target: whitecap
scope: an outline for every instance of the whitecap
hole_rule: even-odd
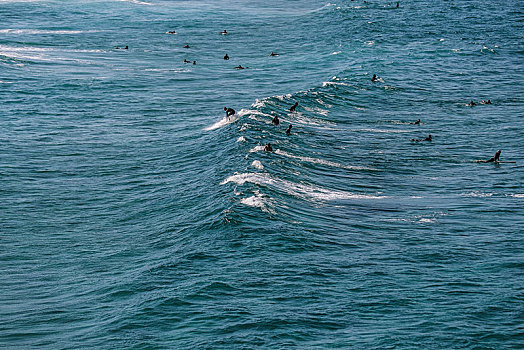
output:
[[[97,32],[96,30],[83,31],[81,30],[48,30],[28,29],[1,29],[0,32],[2,34],[28,34],[32,35],[45,34],[77,34]]]
[[[387,129],[379,129],[369,128],[365,128],[363,129],[353,129],[353,131],[357,131],[361,132],[362,131],[366,132],[383,133],[408,133],[412,131],[410,130],[405,130]]]
[[[244,136],[240,136],[237,140],[236,142],[238,143],[241,142],[246,142],[246,140]]]
[[[239,185],[244,185],[246,182],[268,187],[273,187],[277,189],[299,198],[313,200],[321,200],[325,201],[332,200],[355,199],[382,199],[387,197],[382,196],[358,194],[337,190],[331,190],[311,185],[300,184],[294,183],[290,181],[273,178],[266,174],[260,173],[243,173],[239,174],[231,175],[220,183],[222,185],[231,182],[235,183]]]
[[[256,168],[260,170],[264,169],[264,167],[260,161],[258,160],[254,160],[251,165]]]
[[[259,145],[257,146],[256,146],[249,150],[250,153],[256,152],[263,151],[265,146]]]
[[[212,125],[205,128],[204,129],[205,131],[209,131],[224,127],[225,126],[229,124],[231,124],[235,122],[239,119],[240,115],[240,113],[239,113],[229,117],[223,117],[223,118]]]
[[[293,155],[279,149],[278,149],[274,152],[277,154],[285,156],[293,159],[297,159],[306,162],[325,165],[340,168],[358,170],[372,170],[374,169],[360,166],[349,166],[317,158],[299,156]]]

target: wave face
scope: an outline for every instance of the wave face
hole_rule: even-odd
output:
[[[193,349],[237,349],[338,348],[379,349],[517,348],[522,343],[518,308],[523,302],[523,130],[521,5],[517,1],[401,1],[398,10],[393,2],[359,0],[327,3],[310,0],[283,1],[53,0],[0,0],[0,182],[0,295],[0,348]],[[489,158],[500,148],[501,159],[517,163],[474,163]],[[225,119],[224,106],[237,110],[235,117]],[[466,106],[469,102],[489,99],[492,105]],[[414,142],[431,134],[434,141]],[[271,124],[276,115],[281,124]]]

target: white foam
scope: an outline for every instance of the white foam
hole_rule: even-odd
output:
[[[272,187],[285,192],[293,196],[304,199],[317,200],[331,200],[354,199],[382,199],[388,197],[381,196],[356,194],[344,191],[334,190],[330,190],[310,185],[299,184],[288,181],[270,177],[269,175],[261,173],[243,173],[230,176],[220,183],[222,185],[231,182],[241,185],[245,184],[246,182],[268,187]]]
[[[225,117],[220,120],[212,125],[205,128],[203,129],[206,131],[214,130],[220,128],[221,128],[229,124],[231,124],[235,122],[239,119],[239,115],[237,114],[234,115],[229,117]]]
[[[300,160],[306,162],[325,165],[340,168],[350,169],[357,170],[372,170],[374,169],[360,166],[347,166],[337,163],[317,158],[307,157],[305,157],[293,155],[279,149],[278,148],[275,152],[275,153],[281,155],[291,158]]]
[[[341,53],[343,51],[335,51],[337,52],[332,52],[331,55],[337,55]]]
[[[246,142],[246,138],[245,140],[244,136],[240,136],[237,140],[236,142],[238,143],[241,142]]]
[[[367,132],[384,133],[408,133],[412,131],[408,130],[404,130],[386,129],[379,129],[369,128],[365,128],[363,129],[354,129],[354,131],[363,131]]]
[[[26,29],[1,29],[0,32],[2,34],[28,34],[32,35],[45,34],[78,34],[85,33],[98,32],[95,30],[84,31],[78,30],[48,30]]]
[[[250,153],[259,152],[259,151],[263,151],[265,146],[259,145],[257,146],[256,146],[249,150]]]
[[[154,4],[146,2],[145,2],[137,0],[119,0],[117,1],[126,2],[130,2],[135,4],[146,5],[150,6]]]
[[[258,160],[254,160],[251,165],[256,168],[260,170],[264,169],[264,167],[260,161]]]
[[[524,194],[513,194],[510,196],[517,198],[524,198]]]
[[[334,81],[330,81],[328,82],[324,82],[322,83],[322,87],[324,87],[332,85],[336,86],[337,85],[345,86],[349,86],[349,84],[341,82]]]

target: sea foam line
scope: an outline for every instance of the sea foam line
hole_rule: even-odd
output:
[[[325,165],[340,168],[356,170],[376,170],[376,169],[360,166],[351,166],[343,165],[338,163],[316,158],[299,156],[290,154],[286,152],[279,149],[278,148],[275,152],[275,153],[281,155],[291,158],[300,160],[306,162]]]
[[[381,199],[388,198],[384,196],[366,195],[357,194],[338,190],[330,190],[315,186],[294,183],[290,181],[269,177],[269,175],[261,173],[244,173],[240,174],[231,175],[220,183],[222,185],[232,182],[243,186],[246,182],[268,187],[272,187],[285,192],[293,196],[304,199],[323,200],[361,199]]]

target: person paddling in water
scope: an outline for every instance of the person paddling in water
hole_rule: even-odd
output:
[[[477,163],[486,163],[495,162],[499,162],[500,154],[501,154],[501,150],[498,150],[493,157],[488,160],[478,160]]]
[[[294,112],[295,111],[297,106],[298,106],[298,102],[295,102],[295,104],[289,108],[290,113],[291,112]]]
[[[378,81],[378,78],[376,74],[373,74],[373,77],[371,79],[372,82],[374,82]]]
[[[276,126],[278,126],[280,122],[278,116],[275,116],[272,120],[272,124]]]
[[[226,53],[224,57],[222,58],[225,60],[229,60],[229,57],[227,53]]]
[[[264,151],[269,152],[273,152],[273,149],[270,143],[269,142],[266,146],[265,144]]]
[[[291,131],[292,125],[291,123],[286,131],[286,134],[289,135],[291,134]]]
[[[412,122],[409,124],[415,125],[419,125],[421,121],[420,119],[420,118],[416,120],[418,121]]]
[[[417,141],[415,142],[426,141],[432,141],[432,135],[430,134],[429,133],[428,137],[421,139],[411,139],[411,141]]]
[[[229,120],[231,116],[235,115],[235,113],[236,113],[234,109],[230,108],[224,107],[224,111],[226,112],[226,118]]]

